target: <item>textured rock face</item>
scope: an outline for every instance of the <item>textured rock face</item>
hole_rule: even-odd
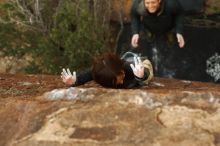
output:
[[[220,85],[215,84],[177,80],[169,79],[155,78],[150,84],[139,89],[129,89],[125,90],[106,89],[98,86],[92,82],[80,87],[58,89],[64,86],[60,82],[59,77],[37,76],[19,76],[19,80],[13,76],[2,76],[1,74],[0,79],[1,91],[5,91],[6,95],[1,92],[0,104],[0,145],[7,146],[68,146],[138,146],[220,146],[220,128]],[[26,91],[17,95],[13,94],[9,94],[12,87]],[[46,88],[48,92],[44,93]],[[38,93],[35,92],[37,87]],[[7,82],[9,80],[11,85]],[[55,90],[51,89],[58,88]]]

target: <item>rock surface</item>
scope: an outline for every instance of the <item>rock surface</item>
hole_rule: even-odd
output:
[[[61,83],[59,76],[39,75],[12,75],[0,74],[0,145],[3,146],[98,146],[193,146],[220,146],[220,85],[216,84],[161,78],[155,78],[150,84],[139,89],[105,89],[92,82],[80,87],[68,88]]]

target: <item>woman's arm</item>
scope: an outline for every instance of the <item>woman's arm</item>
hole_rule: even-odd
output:
[[[141,18],[142,17],[138,14],[137,9],[139,2],[140,1],[137,0],[133,1],[133,2],[130,12],[131,21],[131,25],[132,35],[139,34],[140,28]]]
[[[92,80],[93,80],[91,68],[84,70],[78,73],[76,77],[76,79],[75,86],[82,85]]]

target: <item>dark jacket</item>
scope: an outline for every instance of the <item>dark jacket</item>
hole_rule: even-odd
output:
[[[159,35],[164,34],[172,30],[176,33],[184,34],[183,33],[183,11],[181,6],[178,0],[161,0],[161,2],[160,9],[154,14],[152,14],[148,13],[146,9],[144,4],[144,0],[133,0],[133,4],[131,10],[131,24],[132,34],[138,34],[142,23],[143,27],[152,33]]]
[[[128,58],[124,57],[126,58],[122,59],[124,62],[124,66],[125,76],[124,81],[122,85],[119,85],[115,88],[132,88],[140,86],[144,84],[143,81],[145,81],[148,77],[150,73],[149,73],[148,69],[145,68],[144,76],[143,78],[139,78],[134,75],[132,70],[130,66],[130,64],[133,62],[128,62],[126,59]],[[77,77],[76,82],[74,86],[76,86],[80,85],[85,84],[85,83],[90,81],[93,80],[91,68],[89,69],[88,69],[84,71],[77,74]]]

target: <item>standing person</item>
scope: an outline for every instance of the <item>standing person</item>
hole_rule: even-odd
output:
[[[168,34],[169,32],[174,31],[179,47],[182,48],[184,47],[185,43],[183,35],[183,13],[182,8],[178,0],[133,0],[133,4],[131,10],[131,23],[132,35],[131,44],[133,47],[137,47],[139,41],[141,24],[145,31],[147,31],[148,39],[150,38]]]
[[[70,86],[76,86],[81,85],[92,80],[96,81],[96,82],[104,87],[111,88],[130,88],[137,87],[143,85],[143,83],[149,83],[149,82],[153,77],[153,71],[152,66],[149,60],[145,59],[142,63],[140,57],[134,56],[133,58],[133,62],[130,62],[126,60],[126,55],[121,58],[119,58],[116,54],[108,53],[107,53],[95,59],[93,63],[92,68],[87,70],[87,71],[80,73],[76,76],[76,72],[71,73],[69,69],[65,70],[64,68],[61,74],[62,81],[67,85]]]

